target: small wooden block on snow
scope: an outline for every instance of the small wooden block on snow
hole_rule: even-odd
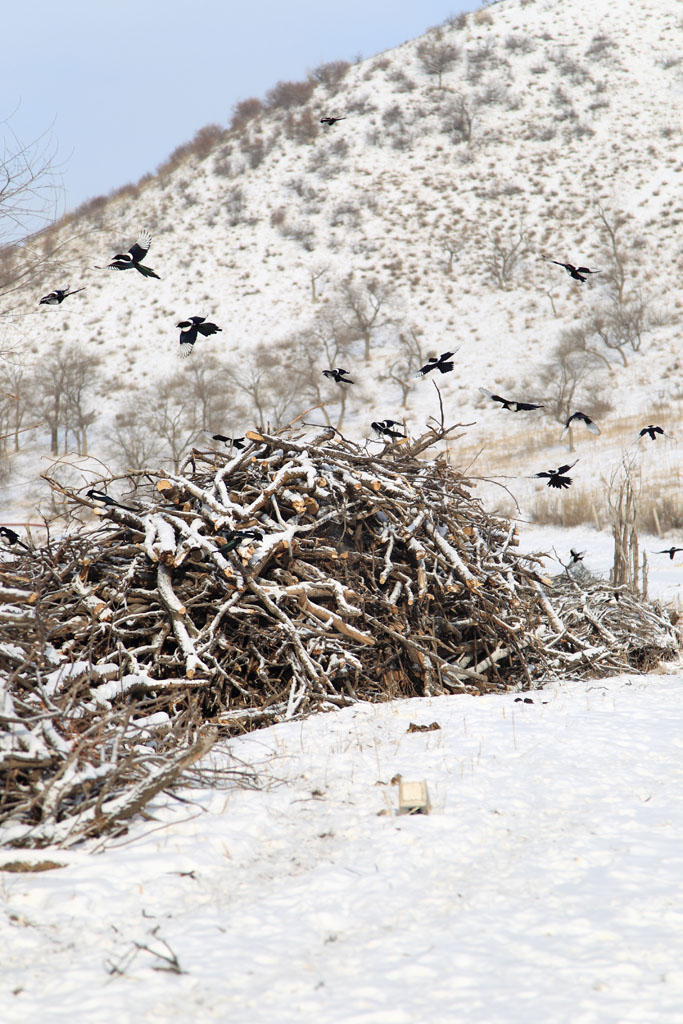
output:
[[[426,781],[406,781],[402,779],[399,782],[399,790],[398,815],[409,814],[428,814],[431,809],[431,805]]]

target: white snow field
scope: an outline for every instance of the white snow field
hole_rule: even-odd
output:
[[[127,836],[73,850],[3,851],[2,860],[53,860],[65,866],[38,874],[2,874],[2,1019],[6,1022],[224,1021],[233,1024],[453,1024],[590,1024],[683,1022],[683,682],[678,665],[674,673],[555,685],[523,696],[452,696],[356,707],[270,728],[224,744],[225,754],[256,768],[262,789],[184,790],[188,804],[162,798],[153,807],[153,820],[135,822]],[[398,772],[407,780],[427,780],[433,807],[430,816],[395,816]],[[432,731],[408,733],[409,723],[441,725]],[[175,956],[181,974],[167,969]]]

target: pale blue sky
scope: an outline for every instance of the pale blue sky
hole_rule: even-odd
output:
[[[280,79],[304,79],[308,70],[326,61],[369,56],[411,39],[453,14],[479,6],[476,0],[242,0],[68,0],[5,4],[2,17],[3,51],[0,67],[1,120],[17,108],[10,124],[24,143],[49,129],[63,169],[65,209],[154,171],[170,152],[207,123],[228,124],[235,101],[263,94]]]

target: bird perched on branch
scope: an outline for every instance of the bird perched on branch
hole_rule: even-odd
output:
[[[341,368],[337,368],[329,370],[323,370],[322,373],[329,378],[340,384],[354,384],[356,383],[348,378],[348,370]]]
[[[85,493],[97,507],[101,508],[118,507],[130,511],[136,511],[136,509],[118,502],[103,492],[94,489],[90,489]]]
[[[416,373],[415,377],[424,376],[437,368],[442,374],[452,371],[455,366],[451,358],[455,353],[450,351],[442,353],[439,357],[434,356],[430,357],[425,365]]]
[[[380,437],[399,438],[405,438],[405,434],[392,428],[403,425],[398,421],[394,421],[390,419],[386,419],[382,421],[372,421],[371,427]]]
[[[543,404],[536,404],[505,399],[493,393],[482,387],[478,389],[487,397],[492,400],[501,404],[502,408],[517,412],[522,411],[534,410],[540,408],[544,408]]]
[[[559,266],[563,267],[569,276],[578,281],[585,282],[588,275],[600,273],[602,271],[596,270],[592,270],[584,266],[577,267],[569,263],[565,263],[553,260],[546,257],[541,258],[545,260]]]
[[[4,539],[9,546],[19,545],[25,549],[30,552],[30,548],[23,542],[15,531],[6,526],[0,526],[0,537]]]
[[[204,337],[209,337],[223,330],[213,323],[206,323],[206,317],[193,316],[180,322],[176,326],[182,329],[179,339],[180,347],[180,356],[185,358],[192,353],[198,334]]]
[[[654,425],[649,425],[640,430],[638,437],[638,439],[646,435],[647,433],[652,441],[657,441],[657,434],[670,439],[670,435],[666,434],[660,426]]]
[[[233,447],[239,449],[245,449],[245,437],[234,438],[218,433],[213,433],[206,431],[202,431],[208,438],[214,441],[220,442],[226,445],[226,447]]]
[[[339,121],[347,118],[345,116],[341,117],[325,116],[320,119],[320,123],[328,127],[330,127]]]
[[[577,421],[584,423],[588,430],[598,436],[601,432],[598,426],[585,414],[582,412],[578,411],[570,415],[567,420],[561,437],[564,437],[570,428],[572,422]]]
[[[158,274],[150,268],[143,265],[142,261],[146,256],[151,244],[151,234],[143,231],[127,253],[116,254],[105,268],[97,267],[96,269],[126,270],[134,267],[142,276],[160,279]]]
[[[66,289],[57,289],[40,299],[39,304],[58,305],[62,303],[67,296],[72,295],[84,290],[85,286],[73,290],[69,290],[68,285]]]
[[[658,553],[667,554],[672,561],[676,553],[683,550],[683,548],[673,546],[669,548],[654,553]]]
[[[217,535],[218,539],[225,542],[221,545],[221,549],[227,553],[240,547],[243,542],[250,539],[261,541],[264,536],[260,530],[252,528],[237,530],[229,530],[223,531]]]
[[[559,468],[537,473],[533,475],[536,478],[548,478],[547,486],[552,488],[563,489],[568,488],[572,482],[572,478],[566,475],[577,463],[580,460],[576,459],[573,463],[560,466]]]

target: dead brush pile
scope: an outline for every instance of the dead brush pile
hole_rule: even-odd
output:
[[[636,634],[640,637],[636,664],[677,654],[677,636],[666,615],[651,605],[643,615],[635,603],[622,623],[606,599],[612,592],[605,583],[589,594],[571,580],[556,596],[534,557],[517,554],[514,525],[485,511],[466,481],[439,458],[429,462],[418,457],[445,432],[431,430],[418,441],[370,453],[325,429],[300,438],[252,434],[245,450],[224,454],[195,450],[177,475],[156,481],[156,497],[132,511],[108,508],[96,529],[78,525],[42,548],[20,553],[2,565],[0,580],[0,755],[2,767],[0,810],[5,842],[16,845],[67,844],[119,828],[225,734],[363,700],[449,693],[480,693],[530,687],[564,675],[599,675],[628,668]],[[64,495],[72,511],[92,504],[88,498],[70,491]]]

